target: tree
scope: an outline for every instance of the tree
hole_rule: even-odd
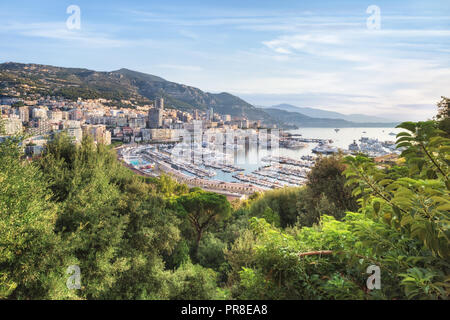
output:
[[[448,118],[450,118],[450,98],[449,98],[442,96],[441,99],[441,101],[437,103],[438,111],[436,118],[438,120],[442,120]]]
[[[22,152],[19,146],[20,140],[9,138],[4,142],[0,144],[0,299],[47,299],[54,298],[58,299],[74,297],[65,286],[65,277],[64,272],[69,262],[62,254],[61,240],[53,231],[56,218],[57,206],[51,200],[51,194],[46,188],[46,184],[37,166],[33,163],[21,159]]]
[[[225,196],[213,192],[195,191],[179,196],[176,200],[178,207],[194,229],[196,234],[194,253],[194,256],[197,257],[198,249],[200,242],[205,231],[212,223],[221,219],[225,219],[231,214],[231,206]]]
[[[128,217],[127,225],[120,244],[117,249],[121,258],[125,259],[127,267],[116,279],[106,298],[111,299],[169,299],[169,279],[170,273],[164,270],[163,254],[172,254],[180,237],[178,226],[180,222],[173,212],[167,208],[165,200],[158,194],[153,193],[151,185],[144,184],[136,176],[133,182],[126,185],[118,208],[120,215]]]
[[[4,124],[4,119],[0,118],[0,136],[5,135],[6,133],[5,125]]]
[[[59,201],[63,201],[68,197],[71,186],[70,184],[73,177],[74,162],[76,157],[77,147],[72,142],[71,138],[66,133],[56,134],[53,140],[46,145],[43,156],[39,161],[41,170],[46,178],[52,191],[54,200]]]
[[[214,233],[207,232],[200,243],[198,253],[198,263],[205,267],[211,268],[215,270],[219,270],[220,266],[225,262],[224,257],[223,251],[227,245],[213,234]]]
[[[397,126],[410,132],[402,132],[397,135],[397,147],[404,148],[402,156],[408,169],[405,175],[397,178],[376,167],[372,160],[362,157],[349,157],[345,159],[349,166],[346,172],[350,184],[356,184],[353,193],[361,197],[362,212],[376,220],[382,221],[395,231],[400,233],[404,239],[413,239],[418,243],[412,251],[401,254],[407,259],[403,261],[402,284],[405,288],[405,294],[410,298],[448,298],[450,286],[448,282],[450,249],[450,234],[448,226],[450,225],[450,200],[449,163],[450,141],[441,130],[437,129],[438,124],[434,121],[427,121],[417,123],[407,122]]]
[[[402,153],[409,171],[407,175],[394,180],[382,170],[376,167],[372,160],[361,156],[355,157],[347,157],[346,161],[349,165],[346,174],[349,179],[348,184],[358,184],[353,193],[359,195],[364,209],[376,217],[380,217],[388,224],[414,238],[418,239],[435,255],[445,258],[449,258],[450,252],[450,235],[448,227],[450,223],[450,197],[449,164],[448,157],[450,149],[450,139],[442,137],[440,132],[433,121],[413,123],[408,121],[398,126],[411,132],[403,132],[397,135],[397,146],[406,148]]]
[[[61,135],[48,145],[44,159],[40,164],[46,180],[50,182],[50,187],[58,192],[54,198],[58,205],[56,225],[54,229],[61,238],[65,246],[78,261],[82,277],[82,288],[77,293],[80,297],[97,299],[107,297],[118,277],[129,268],[127,257],[122,255],[119,250],[129,217],[120,214],[118,206],[122,194],[117,184],[123,173],[128,174],[118,162],[112,150],[101,144],[95,145],[91,137],[87,136],[83,139],[81,146],[75,147],[67,136]]]
[[[438,112],[435,118],[438,122],[439,129],[440,129],[446,132],[446,137],[450,139],[450,98],[444,97],[440,97],[442,98],[440,102],[439,101],[437,105],[438,109]]]
[[[284,188],[268,191],[261,195],[254,198],[250,205],[250,212],[251,216],[259,217],[263,217],[271,223],[275,223],[275,225],[285,227],[289,225],[293,225],[296,221],[298,214],[296,207],[291,203],[295,203],[298,197],[300,190],[299,188],[288,188]]]
[[[188,188],[187,185],[178,183],[173,179],[169,176],[165,174],[162,174],[156,182],[156,187],[157,185],[158,192],[167,197],[183,194],[188,192]]]
[[[345,185],[347,179],[342,174],[346,168],[346,164],[342,162],[342,155],[336,155],[325,157],[320,157],[316,162],[314,166],[308,175],[308,180],[307,185],[313,195],[311,196],[319,202],[323,195],[332,203],[335,205],[338,210],[344,211],[348,210],[353,211],[357,209],[357,205],[355,197],[352,196],[351,188]]]
[[[216,296],[217,285],[216,281],[217,275],[212,269],[204,268],[199,265],[194,265],[188,261],[180,266],[170,277],[169,288],[169,299],[176,300],[197,300],[214,299]]]
[[[348,212],[338,220],[328,214],[336,210],[339,201],[330,202],[333,198],[325,184],[327,180],[321,182],[317,177],[325,177],[328,175],[317,175],[315,181],[323,186],[311,185],[301,190],[310,192],[316,187],[316,196],[322,196],[316,209],[320,211],[319,223],[306,227],[301,224],[290,228],[280,229],[260,218],[251,218],[250,233],[244,231],[226,254],[232,270],[230,277],[233,297],[240,299],[448,299],[450,295],[449,233],[450,217],[450,185],[448,178],[450,142],[436,121],[413,123],[408,121],[398,127],[408,130],[397,135],[397,147],[402,148],[403,164],[387,168],[377,166],[373,160],[362,155],[346,157],[338,167],[345,168],[342,187],[351,191],[350,197],[357,199],[359,212]],[[382,286],[380,290],[368,290],[364,284],[367,279],[366,268],[371,265],[379,266],[382,274]],[[310,196],[301,193],[301,198]]]

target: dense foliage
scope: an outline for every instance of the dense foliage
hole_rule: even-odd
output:
[[[402,154],[404,166],[383,167],[378,165],[371,159],[364,156],[346,157],[344,161],[346,185],[352,187],[352,197],[358,197],[359,212],[348,212],[342,217],[321,214],[320,223],[307,228],[301,222],[290,228],[280,229],[261,218],[253,218],[249,232],[241,235],[226,253],[228,260],[232,262],[233,281],[232,294],[235,298],[288,299],[447,299],[450,291],[450,252],[449,248],[450,188],[448,173],[450,141],[435,121],[404,123],[398,127],[408,130],[398,135],[397,146],[405,149]],[[382,286],[380,290],[368,290],[365,284],[367,266],[380,266]],[[313,173],[307,188],[317,188],[316,183],[326,180],[325,176],[311,184]],[[338,184],[339,178],[330,183]],[[345,204],[349,210],[353,204]],[[344,194],[339,200],[344,200]]]
[[[401,161],[394,165],[381,165],[362,155],[352,157],[334,156],[319,159],[308,177],[308,183],[300,188],[286,188],[253,195],[246,200],[229,203],[224,196],[179,184],[169,177],[145,178],[135,175],[119,162],[112,148],[96,144],[86,136],[80,146],[73,145],[68,137],[62,134],[49,143],[43,156],[32,161],[23,158],[20,137],[13,137],[0,144],[0,299],[448,299],[450,290],[449,227],[450,209],[449,184],[450,140],[443,124],[446,112],[441,112],[440,118],[433,121],[401,124],[404,131],[398,135],[397,146],[403,149]],[[66,285],[68,266],[79,265],[81,272],[81,289],[69,289]],[[378,266],[381,271],[381,289],[369,290],[366,284],[368,266]]]

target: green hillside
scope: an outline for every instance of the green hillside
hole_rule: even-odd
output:
[[[85,69],[58,67],[34,64],[6,63],[0,65],[0,73],[1,89],[14,87],[18,92],[30,94],[36,93],[54,96],[58,95],[69,99],[86,98],[102,98],[109,99],[119,102],[123,100],[130,100],[138,104],[147,104],[158,97],[165,97],[168,107],[189,111],[195,109],[205,110],[211,107],[220,114],[229,114],[233,116],[246,116],[250,119],[259,120],[270,120],[269,116],[262,110],[257,108],[237,97],[227,93],[216,94],[204,92],[197,88],[168,81],[156,76],[125,69],[109,72],[101,72]],[[27,83],[28,87],[20,86]]]
[[[35,64],[10,63],[0,64],[0,95],[9,96],[12,92],[20,97],[32,97],[36,94],[47,96],[58,96],[73,100],[80,98],[87,99],[102,98],[112,100],[114,105],[123,106],[151,104],[157,97],[164,97],[166,107],[190,112],[195,109],[206,110],[212,107],[218,114],[228,114],[232,116],[246,117],[250,120],[261,120],[267,125],[276,125],[283,128],[312,127],[378,127],[395,126],[395,123],[357,123],[340,119],[322,118],[309,117],[299,112],[290,112],[283,110],[271,108],[257,108],[238,97],[225,92],[219,93],[209,93],[193,87],[168,81],[157,76],[125,69],[109,72],[100,72],[86,69],[57,67]]]

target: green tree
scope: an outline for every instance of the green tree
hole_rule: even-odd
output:
[[[58,247],[60,240],[53,231],[56,218],[57,207],[51,200],[51,195],[46,188],[46,184],[37,166],[31,162],[21,160],[22,153],[19,145],[21,141],[13,137],[0,144],[0,299],[10,298],[17,299],[46,299],[55,298],[60,299],[74,297],[65,286],[65,263],[71,262],[63,257],[62,249]]]
[[[312,197],[318,201],[324,196],[340,211],[352,211],[357,210],[357,205],[356,198],[352,196],[352,191],[350,187],[346,186],[346,179],[343,173],[346,167],[342,160],[342,154],[324,157],[320,157],[316,162],[314,166],[308,175],[307,187],[311,190]]]
[[[405,160],[401,166],[386,168],[377,166],[372,159],[360,155],[346,157],[342,166],[345,170],[344,188],[352,190],[351,197],[358,198],[359,212],[348,212],[338,220],[325,213],[332,213],[340,202],[329,201],[327,189],[319,188],[315,196],[322,195],[317,208],[320,212],[320,222],[309,227],[300,224],[290,228],[280,229],[260,218],[252,218],[250,230],[242,234],[226,253],[232,271],[229,277],[234,298],[245,299],[448,299],[450,285],[448,275],[450,271],[449,254],[449,218],[450,202],[448,176],[450,141],[439,127],[439,123],[432,121],[415,123],[408,122],[398,126],[407,130],[398,135],[397,147],[404,149],[402,155]],[[370,264],[381,267],[382,279],[382,289],[370,291],[365,287],[366,269]],[[311,190],[311,186],[300,190],[304,192]]]
[[[218,238],[212,233],[208,232],[203,238],[199,245],[198,254],[198,260],[199,264],[205,267],[214,269],[215,270],[219,270],[221,265],[225,262],[224,256],[223,252],[226,247],[226,244]]]
[[[179,267],[184,263],[190,261],[189,248],[189,246],[186,240],[182,239],[176,246],[173,251],[171,255],[166,258],[167,263],[166,265],[168,269],[175,269]]]
[[[226,219],[231,214],[231,206],[225,196],[213,192],[195,191],[180,196],[176,199],[176,203],[179,209],[189,222],[195,231],[196,235],[194,251],[194,255],[197,259],[197,255],[200,242],[205,231],[212,223],[222,219]]]
[[[441,101],[437,103],[438,112],[436,116],[436,119],[438,122],[439,129],[444,130],[442,131],[446,132],[446,137],[450,139],[450,98],[444,97],[445,96],[441,97]]]
[[[163,255],[173,254],[176,245],[180,238],[180,234],[178,229],[179,219],[167,208],[165,200],[158,194],[153,193],[151,186],[141,182],[137,178],[125,187],[123,196],[119,204],[119,214],[128,217],[127,225],[120,244],[117,250],[122,258],[126,261],[127,268],[117,278],[108,294],[107,298],[112,299],[167,299],[169,295],[169,273],[165,271]]]
[[[296,206],[291,204],[295,204],[301,191],[299,188],[282,188],[280,189],[268,191],[252,200],[250,204],[250,215],[257,217],[264,217],[271,223],[275,223],[275,225],[285,227],[289,225],[293,225],[297,221],[298,212]]]
[[[409,121],[398,126],[409,131],[398,134],[397,147],[405,148],[401,155],[405,158],[405,164],[408,170],[404,176],[394,179],[383,170],[376,167],[373,161],[364,157],[349,157],[345,160],[349,165],[346,174],[349,178],[348,184],[356,184],[353,194],[361,197],[362,212],[371,217],[382,221],[401,234],[406,238],[414,239],[421,244],[423,253],[419,254],[403,254],[409,259],[404,263],[405,267],[402,284],[406,287],[406,294],[412,298],[422,297],[435,298],[444,298],[448,296],[449,285],[448,281],[450,249],[449,213],[450,207],[450,186],[448,174],[449,162],[450,139],[446,138],[441,130],[437,129],[437,123],[432,121],[413,123]],[[421,261],[419,266],[409,261]]]
[[[204,268],[199,265],[194,265],[188,262],[181,265],[170,277],[169,292],[169,298],[173,300],[198,300],[215,299],[217,292],[217,284],[216,280],[217,276],[215,272],[211,269]]]

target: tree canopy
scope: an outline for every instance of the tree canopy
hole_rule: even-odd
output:
[[[448,128],[448,101],[443,98],[437,119],[421,122],[406,122],[398,126],[404,131],[397,135],[397,145],[402,151],[399,163],[381,166],[365,155],[321,157],[316,163],[305,186],[267,191],[230,204],[225,196],[180,184],[167,175],[155,178],[137,176],[119,162],[112,147],[94,143],[88,136],[79,145],[74,145],[69,137],[61,133],[49,142],[41,158],[29,160],[23,155],[23,137],[9,137],[0,144],[0,299],[389,299],[448,299],[450,291],[450,252],[449,248],[450,192],[449,172],[450,158],[450,140]],[[81,273],[81,289],[66,287],[69,266],[78,266]],[[379,290],[367,287],[368,272],[373,267],[380,268],[382,281]]]

